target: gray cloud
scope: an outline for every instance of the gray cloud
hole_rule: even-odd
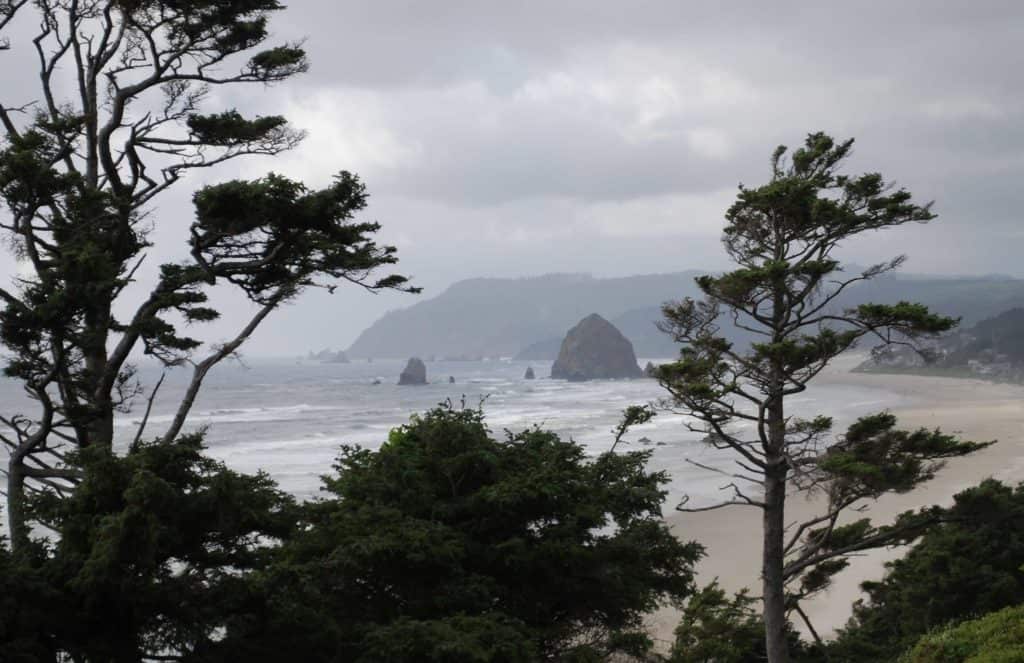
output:
[[[878,170],[925,199],[935,199],[940,221],[854,241],[844,250],[861,264],[906,251],[912,271],[1024,274],[1020,264],[1020,182],[1024,177],[1024,7],[1014,1],[808,3],[795,1],[722,3],[560,1],[544,2],[365,0],[344,3],[294,0],[274,24],[279,39],[305,39],[314,64],[310,74],[279,88],[219,91],[210,103],[259,113],[285,113],[311,135],[297,151],[272,159],[256,159],[192,178],[155,212],[157,238],[177,247],[190,215],[187,192],[203,182],[275,170],[320,185],[342,167],[362,174],[373,195],[369,215],[383,223],[382,239],[400,246],[403,267],[433,294],[460,277],[568,271],[618,274],[723,267],[724,257],[717,244],[722,215],[738,182],[757,184],[766,177],[768,153],[780,142],[796,145],[806,132],[820,129],[859,139],[851,170]],[[408,298],[350,291],[333,296],[314,292],[282,313],[254,338],[253,353],[297,353],[314,346],[343,346],[382,310],[408,303]],[[26,64],[3,72],[4,97],[31,86]],[[226,294],[222,306],[240,312],[245,306]],[[181,251],[160,249],[153,263]]]

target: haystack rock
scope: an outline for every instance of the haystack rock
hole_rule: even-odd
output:
[[[632,343],[614,326],[598,314],[591,314],[582,320],[568,332],[561,345],[560,352],[551,370],[551,377],[573,381],[582,381],[596,379],[625,378],[643,377],[643,372],[638,365]]]
[[[454,376],[449,376],[448,380],[449,384],[455,384],[456,380],[455,380]]]
[[[427,384],[426,368],[424,362],[416,356],[409,359],[405,368],[401,373],[398,384],[401,385],[423,385]]]
[[[528,367],[524,375],[524,379],[528,380],[532,380],[535,379],[535,375],[534,371],[532,367]]]

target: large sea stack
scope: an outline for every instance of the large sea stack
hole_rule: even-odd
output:
[[[620,331],[598,314],[591,314],[582,320],[568,332],[562,343],[558,356],[551,370],[551,378],[579,381],[598,379],[625,378],[637,378],[642,376],[643,372],[638,365],[632,344]]]
[[[401,385],[423,385],[427,384],[426,366],[422,360],[416,357],[409,359],[405,368],[401,373],[398,384]]]

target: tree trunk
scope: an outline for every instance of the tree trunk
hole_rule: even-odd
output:
[[[786,425],[784,399],[785,395],[785,373],[782,359],[776,355],[771,361],[766,405],[768,433],[768,444],[765,449],[765,474],[763,520],[762,580],[763,586],[763,616],[768,663],[788,663],[789,655],[786,637],[786,599],[783,572],[784,564],[785,504],[788,467],[786,463]],[[772,310],[772,339],[775,344],[783,343],[787,336],[785,325],[790,316],[784,280],[776,279],[773,285]],[[782,261],[785,254],[784,243],[776,227],[774,261]]]
[[[25,478],[22,467],[23,461],[18,450],[12,452],[8,465],[7,498],[8,508],[8,525],[11,538],[11,550],[16,553],[24,549],[29,541],[25,510]]]
[[[85,367],[89,382],[88,393],[90,411],[87,426],[87,440],[79,440],[80,446],[90,446],[97,445],[108,449],[112,447],[114,428],[114,408],[111,391],[107,386],[106,378],[108,356],[107,347],[111,315],[110,304],[115,296],[112,290],[101,295],[101,302],[85,316],[86,335],[91,341],[88,347],[84,348]]]
[[[765,629],[767,660],[771,663],[785,663],[789,660],[786,636],[786,619],[785,590],[783,577],[786,480],[786,469],[783,465],[769,468],[765,481],[765,507],[763,513],[763,543],[762,566],[763,596],[763,617]]]

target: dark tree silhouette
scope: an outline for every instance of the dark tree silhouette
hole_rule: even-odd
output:
[[[34,413],[7,413],[0,420],[7,430],[0,436],[9,453],[6,491],[12,547],[17,552],[30,540],[26,496],[39,491],[66,494],[80,477],[79,469],[64,462],[66,451],[113,445],[115,412],[128,410],[144,391],[129,360],[140,349],[169,366],[191,363],[194,377],[170,427],[158,436],[168,444],[178,435],[207,372],[241,346],[268,314],[309,287],[349,282],[371,289],[392,288],[412,290],[403,276],[372,277],[376,269],[396,262],[395,249],[373,242],[377,224],[355,221],[368,196],[357,176],[343,171],[328,188],[316,191],[278,175],[205,187],[194,195],[196,214],[187,236],[190,259],[163,265],[147,296],[135,277],[150,245],[146,232],[156,222],[152,203],[190,171],[212,167],[244,155],[275,155],[296,145],[302,137],[281,117],[246,117],[236,110],[201,113],[210,89],[219,86],[280,83],[307,69],[307,58],[300,44],[267,45],[269,17],[284,6],[273,0],[40,0],[0,4],[0,30],[17,11],[34,16],[40,27],[33,40],[9,47],[35,50],[39,65],[39,87],[34,98],[0,102],[4,141],[0,150],[0,222],[25,269],[13,288],[0,289],[0,337],[10,356],[5,373],[20,380],[37,407]],[[238,289],[255,305],[255,314],[230,340],[193,359],[204,343],[185,332],[185,327],[217,319],[219,313],[207,304],[209,289],[223,283]],[[116,301],[142,301],[124,320],[114,315]]]
[[[889,413],[863,418],[837,440],[830,439],[832,420],[824,416],[801,420],[786,410],[787,398],[802,392],[832,360],[864,338],[909,345],[951,329],[957,321],[934,314],[919,304],[863,305],[840,311],[833,304],[838,296],[853,285],[899,268],[903,257],[845,276],[832,253],[843,241],[864,233],[932,219],[930,205],[916,205],[907,191],[890,186],[877,172],[858,176],[840,175],[839,168],[852,149],[853,140],[837,143],[825,134],[815,133],[788,160],[786,147],[778,147],[771,159],[771,182],[756,188],[741,187],[736,202],[727,210],[723,244],[736,269],[718,276],[700,276],[696,282],[706,297],[665,305],[662,328],[683,346],[678,361],[657,368],[660,382],[672,395],[667,404],[697,420],[692,428],[707,434],[710,445],[735,452],[737,469],[713,468],[728,476],[730,499],[710,507],[679,506],[680,510],[697,511],[733,505],[756,507],[763,512],[763,609],[768,661],[779,663],[788,660],[786,630],[788,612],[801,614],[799,600],[827,585],[829,578],[845,566],[848,554],[916,536],[934,518],[927,512],[908,514],[889,526],[874,526],[869,520],[841,521],[841,517],[887,491],[905,491],[932,477],[943,459],[968,453],[982,446],[933,431],[900,432]],[[820,491],[826,496],[824,513],[803,523],[787,523],[785,504],[788,491]],[[719,334],[722,318],[756,337],[748,349],[740,349]],[[737,424],[748,425],[749,438]]]

